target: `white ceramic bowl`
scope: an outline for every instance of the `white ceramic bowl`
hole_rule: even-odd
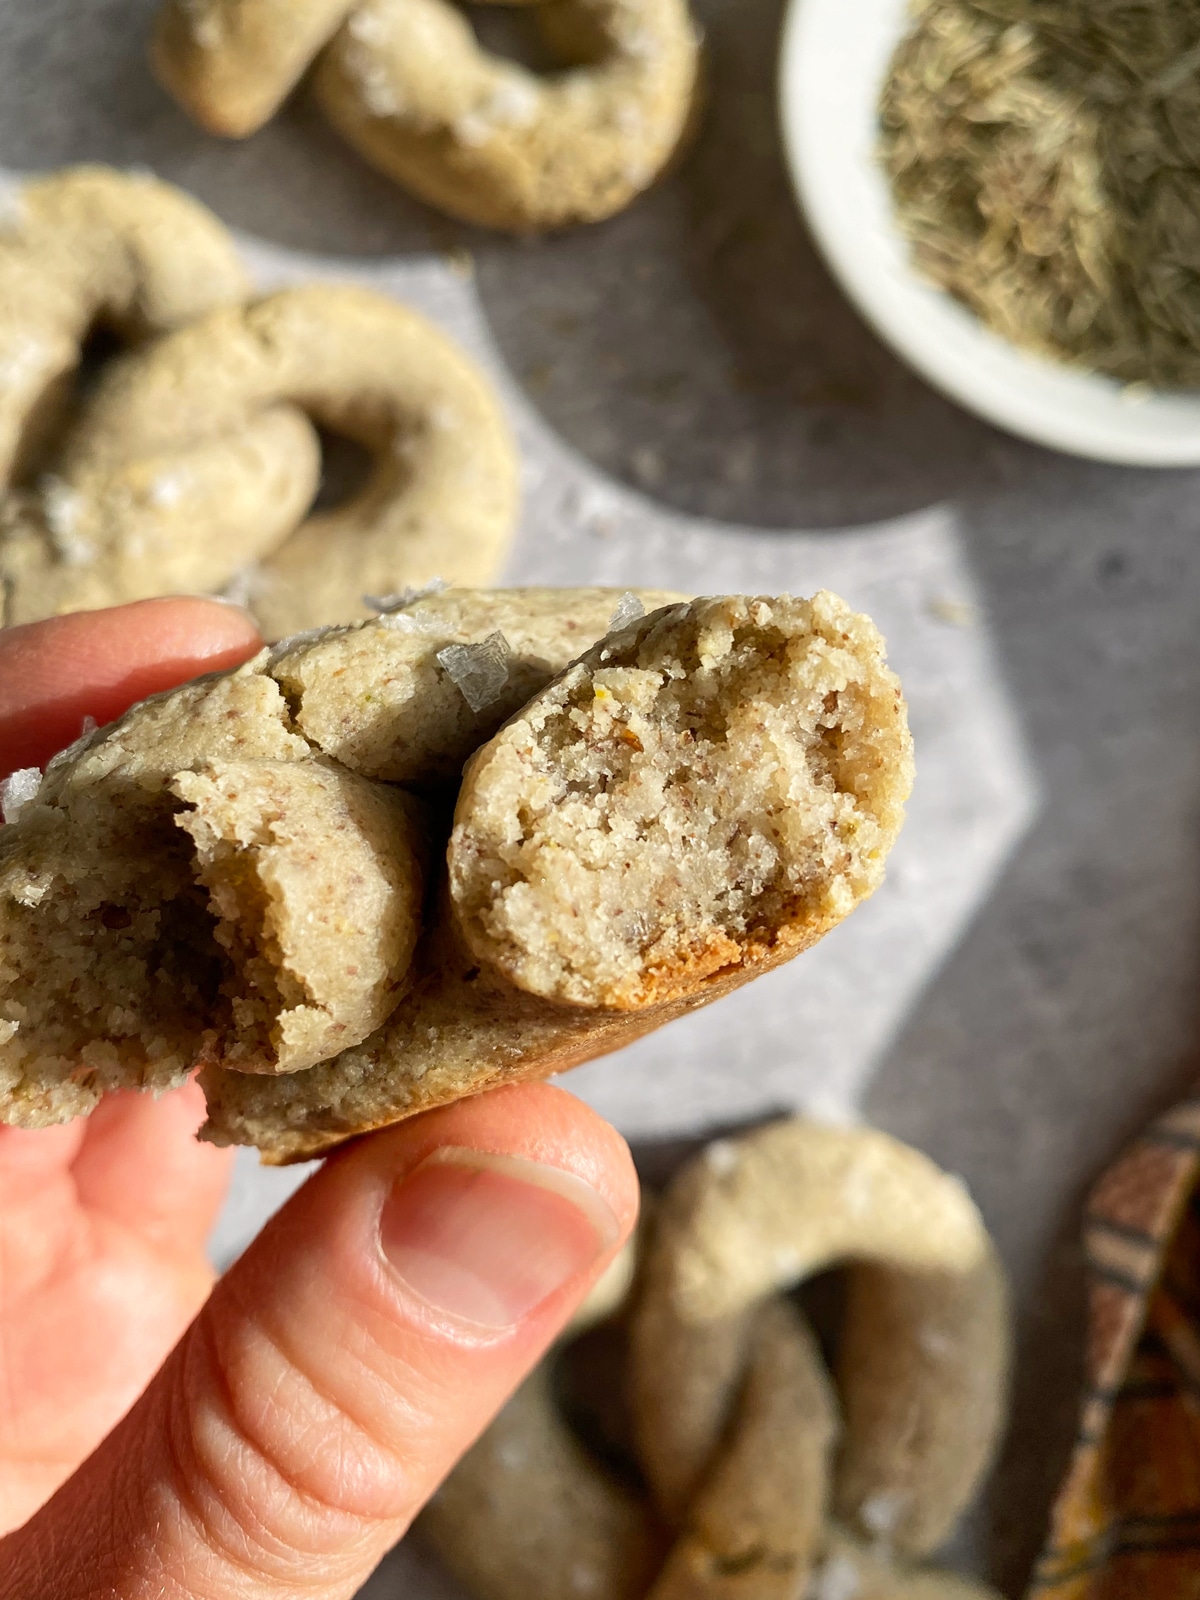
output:
[[[905,243],[894,225],[887,182],[876,160],[877,105],[891,54],[908,22],[908,0],[791,0],[783,38],[780,85],[784,138],[795,187],[816,240],[841,285],[882,337],[935,387],[988,420],[1037,443],[1106,462],[1163,467],[1200,465],[1200,398],[1158,392],[1131,394],[1111,380],[1078,373],[1026,354],[987,330],[967,310],[912,272]]]

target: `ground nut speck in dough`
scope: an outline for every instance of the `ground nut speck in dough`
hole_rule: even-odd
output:
[[[174,1084],[199,1061],[209,1105],[208,1138],[257,1145],[271,1161],[302,1159],[364,1130],[497,1083],[548,1074],[612,1049],[775,966],[816,941],[879,883],[912,778],[904,702],[874,626],[827,593],[805,600],[732,597],[662,605],[637,622],[617,591],[441,593],[397,605],[375,621],[285,643],[248,664],[148,701],[52,763],[39,791],[0,836],[0,1118],[34,1126],[86,1112],[106,1087]],[[360,860],[392,932],[371,963],[331,991],[321,952],[300,937],[305,876],[294,861],[353,816]],[[421,890],[402,887],[427,848],[430,865],[422,931],[413,948],[411,921]],[[497,661],[506,673],[489,705],[468,702],[463,683],[492,682]],[[231,779],[250,781],[249,814],[227,789]],[[474,651],[489,667],[481,680],[463,675]]]
[[[544,76],[482,49],[467,17],[452,0],[305,0],[283,7],[278,0],[169,0],[159,17],[151,56],[160,79],[187,111],[209,132],[244,137],[270,118],[312,62],[315,94],[333,126],[373,165],[423,200],[466,222],[523,233],[607,218],[628,204],[664,172],[695,121],[699,73],[699,34],[685,0],[517,0],[533,18],[559,70]]]

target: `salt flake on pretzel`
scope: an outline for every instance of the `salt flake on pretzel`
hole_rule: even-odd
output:
[[[560,71],[544,77],[483,50],[464,14],[449,0],[311,0],[283,10],[272,0],[171,0],[160,15],[152,54],[161,80],[204,127],[239,138],[263,125],[316,57],[315,92],[331,122],[374,166],[426,201],[465,221],[513,231],[535,231],[600,220],[623,208],[661,174],[684,139],[694,115],[699,65],[698,34],[685,0],[538,0],[529,7]]]

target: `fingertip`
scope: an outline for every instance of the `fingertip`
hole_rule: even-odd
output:
[[[142,601],[106,610],[72,613],[0,631],[0,776],[25,766],[39,766],[79,736],[85,717],[102,725],[114,719],[136,701],[205,673],[236,666],[256,652],[262,642],[254,620],[240,607],[208,597],[169,597]]]
[[[154,1244],[169,1244],[174,1254],[201,1253],[226,1193],[235,1153],[196,1141],[195,1134],[204,1116],[203,1095],[194,1080],[181,1088],[156,1097],[133,1089],[106,1095],[89,1119],[71,1171],[82,1202]]]
[[[442,1146],[465,1148],[496,1156],[510,1156],[558,1168],[582,1181],[601,1197],[618,1221],[621,1239],[627,1236],[636,1222],[639,1206],[639,1183],[628,1144],[620,1133],[582,1100],[561,1087],[543,1081],[505,1086],[475,1095],[372,1134],[353,1148],[370,1150],[370,1161],[409,1171]],[[333,1160],[348,1159],[349,1151]]]
[[[218,596],[170,596],[141,601],[109,611],[84,615],[118,621],[118,634],[133,638],[141,648],[153,647],[161,659],[175,658],[202,661],[236,656],[240,660],[263,644],[256,621],[243,606]]]
[[[121,1505],[136,1526],[144,1507],[153,1511],[153,1579],[221,1594],[249,1580],[256,1593],[353,1592],[559,1333],[618,1249],[637,1212],[637,1185],[627,1147],[619,1135],[583,1103],[556,1087],[533,1085],[498,1090],[419,1116],[355,1142],[319,1167],[216,1286],[193,1328],[134,1411],[48,1509],[67,1526],[89,1502],[110,1503],[118,1463],[135,1463]]]

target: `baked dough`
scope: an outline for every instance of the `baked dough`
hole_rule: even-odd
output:
[[[910,1559],[927,1555],[947,1537],[991,1457],[1005,1409],[1009,1352],[1006,1293],[999,1267],[979,1214],[962,1185],[918,1152],[875,1130],[827,1128],[796,1119],[714,1146],[679,1174],[659,1209],[655,1237],[633,1326],[633,1389],[639,1453],[668,1518],[682,1518],[715,1451],[764,1297],[847,1262],[848,1292],[837,1373],[845,1412],[832,1508],[845,1527]]]
[[[52,763],[37,794],[0,835],[0,1042],[0,1119],[34,1126],[87,1112],[104,1089],[130,1083],[166,1088],[201,1063],[213,1141],[256,1144],[270,1161],[301,1160],[362,1131],[501,1082],[546,1075],[602,1053],[744,983],[812,944],[879,884],[912,778],[904,702],[875,627],[830,594],[807,600],[732,597],[668,604],[638,620],[612,590],[426,596],[369,623],[283,644],[243,667],[152,699]],[[287,1051],[257,1056],[228,1006],[231,988],[260,971],[242,952],[279,964],[251,920],[235,917],[239,963],[215,932],[210,902],[227,861],[195,854],[197,828],[179,827],[181,802],[195,803],[196,774],[220,774],[232,763],[259,782],[266,763],[313,765],[331,775],[336,812],[362,791],[423,795],[429,836],[450,840],[419,944],[407,965],[399,943],[384,965],[401,1003],[368,1036],[303,1070],[286,1071]],[[300,801],[274,807],[320,857],[324,824]],[[365,1017],[360,998],[324,994],[326,1015]],[[288,895],[304,881],[280,875],[281,921],[298,928]],[[396,883],[398,859],[380,864],[380,882]],[[456,693],[470,716],[439,714]],[[469,758],[461,793],[447,776]],[[306,952],[292,949],[290,968],[305,971]],[[581,640],[600,637],[573,665]]]
[[[267,122],[315,58],[314,91],[331,122],[365,158],[408,190],[451,215],[481,225],[525,233],[599,220],[621,210],[660,175],[684,139],[694,116],[699,68],[699,36],[685,0],[551,0],[531,7],[546,45],[563,70],[546,78],[483,50],[463,12],[449,0],[220,0],[170,0],[159,16],[151,57],[162,82],[203,127],[226,136],[242,138]]]
[[[626,1318],[624,1363],[630,1375],[631,1448],[650,1495],[617,1478],[572,1432],[556,1399],[553,1360],[541,1366],[436,1494],[420,1523],[451,1569],[482,1600],[553,1600],[577,1592],[602,1600],[847,1600],[996,1600],[989,1589],[916,1564],[942,1540],[976,1489],[991,1457],[1006,1396],[1009,1343],[1007,1297],[993,1247],[964,1189],[918,1153],[875,1131],[831,1129],[792,1119],[709,1147],[679,1173],[653,1211]],[[837,1343],[837,1391],[804,1314],[778,1291],[811,1272],[848,1263],[849,1299]]]
[[[0,575],[7,597],[4,621],[15,622],[174,592],[211,592],[235,584],[269,638],[366,615],[365,595],[385,595],[440,576],[465,584],[492,579],[508,547],[517,502],[517,461],[509,431],[490,388],[471,363],[422,317],[386,297],[353,287],[315,285],[284,290],[254,302],[214,311],[110,367],[62,444],[53,478],[7,503],[0,533]],[[313,422],[356,440],[372,457],[370,480],[346,505],[306,517],[318,485],[321,454]]]
[[[0,224],[0,485],[19,481],[37,465],[47,434],[60,419],[69,381],[79,363],[83,341],[96,323],[103,323],[128,342],[140,342],[244,297],[249,287],[230,236],[215,217],[183,192],[148,175],[121,172],[98,166],[71,167],[23,186]]]

